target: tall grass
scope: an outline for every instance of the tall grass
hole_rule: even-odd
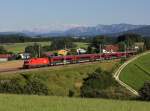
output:
[[[11,95],[0,95],[0,111],[149,111],[150,109],[150,104],[149,102],[145,102],[127,101],[107,100],[101,99],[89,99],[71,98],[58,97],[40,96],[27,96],[21,95],[23,96]]]

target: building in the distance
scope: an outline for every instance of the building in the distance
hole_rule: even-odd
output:
[[[5,62],[12,58],[12,55],[10,54],[0,54],[0,62]]]
[[[24,60],[27,59],[29,59],[31,57],[30,53],[19,53],[19,57]]]
[[[105,45],[102,51],[104,53],[112,53],[120,51],[119,50],[119,46],[117,45]]]
[[[77,51],[77,54],[85,54],[87,51],[85,49],[79,48],[75,51]]]
[[[137,42],[135,43],[134,44],[134,49],[137,50],[138,50],[142,49],[143,51],[144,47],[144,42]]]

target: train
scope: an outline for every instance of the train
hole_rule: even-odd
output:
[[[25,69],[34,68],[46,67],[51,66],[62,65],[69,64],[73,64],[85,62],[91,62],[103,60],[118,59],[118,58],[129,57],[136,54],[136,52],[134,51],[129,51],[127,52],[119,52],[109,53],[93,54],[89,54],[75,55],[59,56],[46,57],[40,58],[31,58],[27,60],[24,60],[23,68]]]

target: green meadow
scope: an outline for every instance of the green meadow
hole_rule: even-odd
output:
[[[149,111],[150,107],[150,103],[148,102],[129,101],[107,100],[103,99],[90,99],[72,98],[64,97],[46,96],[35,96],[17,95],[2,95],[1,93],[0,98],[0,111]]]
[[[4,48],[7,50],[11,52],[17,53],[22,52],[24,52],[25,48],[26,47],[30,45],[33,45],[35,43],[33,42],[27,42],[25,43],[11,43],[3,44]],[[77,45],[77,48],[86,48],[88,45],[88,43],[77,42],[73,42]],[[35,42],[42,45],[43,46],[50,45],[51,44],[50,40],[49,42]]]
[[[145,55],[135,60],[131,63],[126,66],[123,70],[120,75],[120,79],[127,84],[137,90],[138,90],[143,86],[144,82],[149,81],[150,81],[150,54],[146,54],[148,55]]]

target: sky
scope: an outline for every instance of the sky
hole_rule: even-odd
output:
[[[46,28],[50,27],[53,29],[58,29],[67,27],[71,27],[81,25],[87,25],[91,26],[99,24],[116,24],[120,23],[139,24],[150,24],[150,13],[149,15],[150,7],[150,0],[0,0],[0,31],[6,31],[17,30],[30,29],[38,27]]]

